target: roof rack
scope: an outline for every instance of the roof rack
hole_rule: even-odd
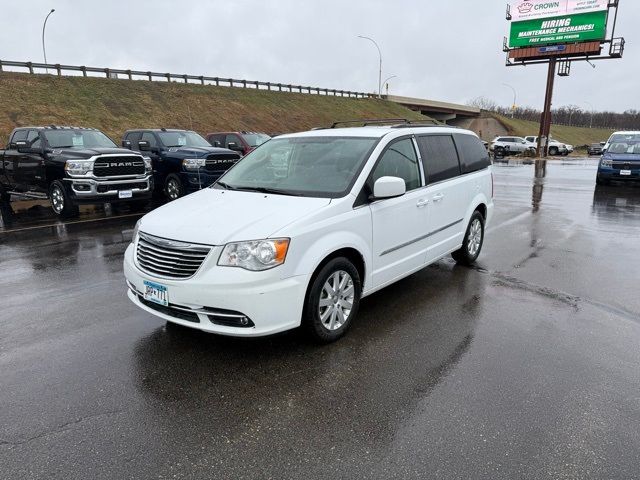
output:
[[[423,120],[408,121],[402,124],[394,125],[390,128],[403,128],[424,127],[437,127],[460,128],[455,126],[451,126],[433,119],[427,119]]]
[[[333,129],[337,128],[338,125],[361,124],[364,126],[383,124],[405,123],[409,120],[402,118],[388,118],[386,119],[366,119],[354,120],[342,121],[334,122],[329,128]]]

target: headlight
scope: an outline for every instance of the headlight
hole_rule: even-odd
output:
[[[272,239],[230,243],[225,246],[217,264],[221,266],[237,267],[252,271],[261,271],[273,268],[284,263],[288,249],[290,240],[286,237],[281,239]]]
[[[612,168],[613,164],[612,165],[612,160],[603,158],[601,161],[600,166],[606,168]]]
[[[205,159],[187,158],[182,161],[183,168],[187,169],[188,170],[197,170],[197,169],[205,166],[206,161]]]
[[[146,156],[143,157],[146,172],[151,172],[152,170],[152,161],[150,157]]]
[[[84,175],[89,172],[93,170],[93,160],[67,160],[65,163],[65,170],[68,174],[73,175]]]

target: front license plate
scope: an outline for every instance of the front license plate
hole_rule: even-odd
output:
[[[168,289],[166,286],[145,280],[144,283],[145,288],[144,295],[144,299],[164,306],[168,306],[169,302],[168,295]]]
[[[630,176],[631,174],[631,170],[621,170],[620,173],[620,175],[625,176]]]
[[[125,199],[132,198],[133,194],[132,195],[132,190],[120,190],[118,193],[118,198],[121,199]]]

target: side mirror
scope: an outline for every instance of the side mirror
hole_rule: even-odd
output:
[[[132,145],[130,140],[123,140],[122,143],[122,147],[130,150]]]
[[[25,153],[29,150],[28,146],[28,143],[25,141],[16,141],[15,143],[15,147],[19,153]]]
[[[139,141],[138,144],[138,149],[141,151],[149,151],[151,150],[150,143],[147,141]]]
[[[380,178],[374,183],[373,200],[376,200],[389,198],[400,197],[406,193],[406,184],[403,178],[388,176]]]
[[[233,142],[229,142],[227,145],[227,148],[231,150],[242,152],[243,150],[237,143]]]

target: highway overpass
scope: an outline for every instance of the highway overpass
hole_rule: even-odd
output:
[[[447,123],[456,123],[456,121],[477,118],[481,116],[481,109],[476,107],[445,102],[415,98],[390,95],[386,95],[382,97],[389,101],[397,103],[435,119]]]

